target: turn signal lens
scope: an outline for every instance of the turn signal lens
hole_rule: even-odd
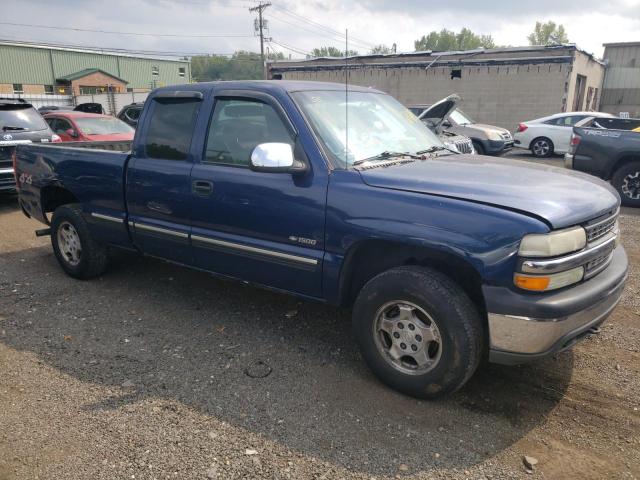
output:
[[[517,273],[514,276],[514,282],[516,286],[524,290],[537,291],[548,291],[558,289],[581,281],[584,275],[584,267],[578,267],[567,271],[548,275],[528,275]]]
[[[546,290],[550,282],[549,276],[539,277],[541,276],[527,276],[516,274],[514,278],[515,278],[515,283],[518,287],[526,290],[541,291]]]

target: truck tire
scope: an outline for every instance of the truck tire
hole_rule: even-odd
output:
[[[626,206],[636,207],[640,207],[640,161],[635,161],[625,164],[615,171],[612,177],[612,183],[614,187],[618,192],[621,198],[622,204]]]
[[[58,261],[67,274],[78,279],[89,279],[100,275],[106,270],[108,263],[108,255],[107,248],[94,240],[91,235],[86,221],[83,217],[81,207],[77,204],[68,204],[58,207],[54,212],[51,224],[51,239],[53,250]]]
[[[530,149],[532,153],[535,157],[542,158],[546,158],[551,156],[554,152],[554,144],[549,138],[545,137],[538,137],[532,141],[530,145]]]
[[[378,275],[365,284],[355,302],[353,313],[353,323],[355,335],[364,359],[373,372],[381,381],[395,389],[414,397],[432,399],[455,391],[464,385],[476,370],[483,354],[484,338],[481,318],[473,303],[462,289],[448,277],[433,269],[415,266],[404,266],[391,269]]]

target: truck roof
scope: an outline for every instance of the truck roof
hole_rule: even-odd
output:
[[[238,89],[252,89],[267,92],[323,91],[331,90],[332,91],[345,91],[345,83],[306,81],[274,80],[244,80],[242,81],[220,81],[196,83],[187,85],[174,85],[157,89],[157,91],[182,91],[186,90],[207,91],[215,88]],[[375,89],[349,84],[347,89],[351,92],[362,92],[385,93]]]

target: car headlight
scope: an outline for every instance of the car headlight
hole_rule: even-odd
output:
[[[487,134],[488,139],[493,141],[500,140],[504,140],[498,131],[488,131]]]
[[[516,286],[522,289],[533,291],[548,291],[558,289],[578,282],[582,280],[584,276],[584,267],[580,266],[563,272],[545,275],[530,275],[519,273],[514,274],[514,282]]]
[[[545,234],[531,234],[524,236],[520,244],[519,251],[519,255],[523,257],[553,257],[569,253],[583,249],[586,245],[586,231],[581,227],[575,227],[569,229],[561,230]]]

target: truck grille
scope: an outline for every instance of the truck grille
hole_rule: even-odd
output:
[[[14,147],[0,147],[0,190],[12,190],[15,188],[15,184],[12,161],[12,152]]]
[[[473,145],[471,141],[467,139],[459,139],[461,140],[456,140],[454,143],[459,152],[465,154],[469,154],[473,152]]]
[[[617,221],[619,211],[616,211],[614,214],[604,219],[594,223],[590,225],[584,226],[587,234],[587,242],[590,243],[601,238],[606,235],[614,229]]]

